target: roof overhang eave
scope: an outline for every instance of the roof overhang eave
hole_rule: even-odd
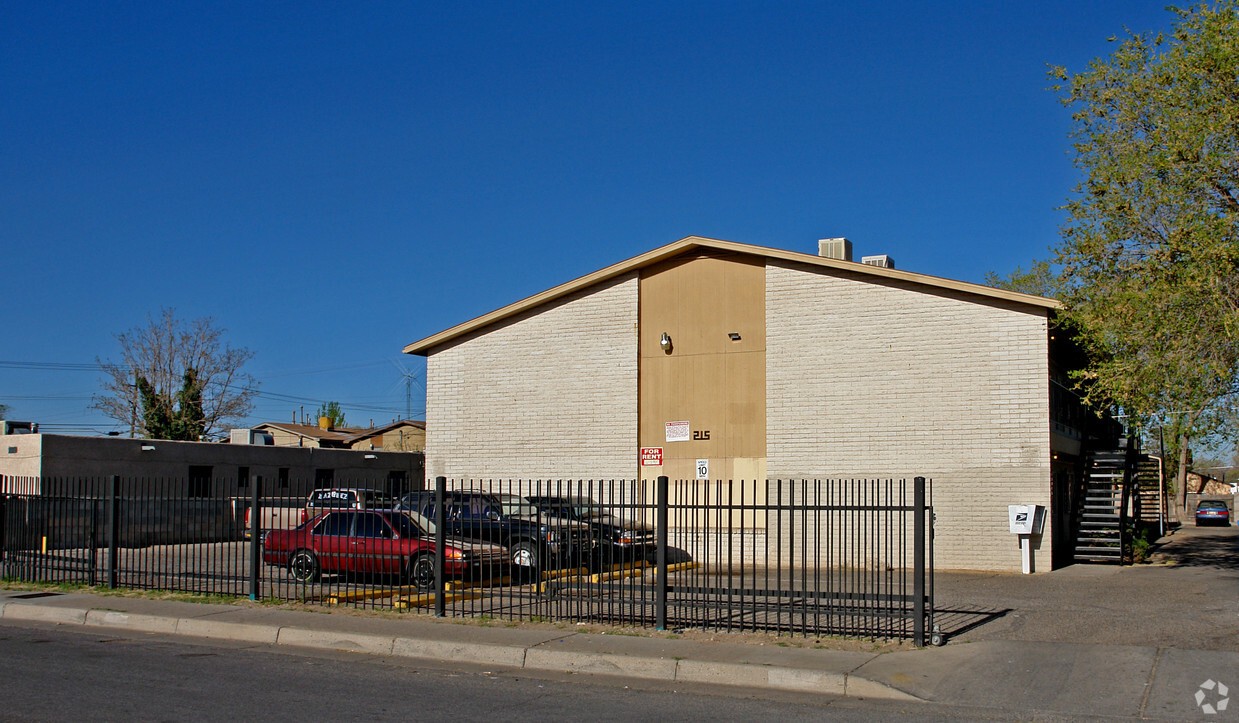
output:
[[[403,348],[402,353],[427,356],[437,347],[514,315],[587,287],[601,283],[697,248],[704,248],[763,256],[771,258],[910,282],[933,288],[945,289],[1056,311],[1064,308],[1058,300],[1008,290],[899,270],[883,268],[796,252],[695,236],[691,236],[620,262],[518,301],[407,345]]]

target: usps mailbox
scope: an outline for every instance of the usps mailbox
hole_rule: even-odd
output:
[[[1039,505],[1009,505],[1009,513],[1010,533],[1015,534],[1023,534],[1028,535],[1041,533],[1043,513],[1044,508]]]
[[[1044,514],[1044,507],[1040,505],[1009,505],[1009,528],[1011,533],[1019,535],[1019,541],[1022,555],[1022,572],[1029,575],[1033,570],[1031,537],[1042,533]]]

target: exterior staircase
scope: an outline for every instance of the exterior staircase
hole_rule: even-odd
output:
[[[1133,515],[1136,521],[1152,523],[1160,522],[1164,525],[1167,520],[1168,502],[1162,489],[1163,481],[1162,476],[1163,472],[1161,462],[1155,457],[1141,456],[1136,464],[1133,476],[1134,496]]]
[[[1073,557],[1076,562],[1100,564],[1120,564],[1124,561],[1129,483],[1129,454],[1127,449],[1097,450],[1088,455],[1084,487],[1078,509],[1076,523],[1077,534]]]

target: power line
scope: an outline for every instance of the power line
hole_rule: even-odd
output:
[[[390,406],[361,402],[351,402],[335,399],[318,398],[264,391],[255,386],[251,387],[233,386],[233,390],[249,393],[259,399],[289,404],[308,405],[320,405],[330,401],[338,401],[342,406],[359,411],[400,416],[402,412],[395,404]],[[38,361],[0,360],[0,369],[87,372],[105,371],[100,363],[81,363]],[[393,363],[388,359],[384,359],[343,366],[301,370],[278,374],[266,374],[265,378],[276,378],[368,368]],[[96,395],[85,396],[79,393],[56,395],[29,395],[5,396],[6,401],[92,401]],[[411,407],[410,390],[406,387],[411,376],[421,386],[421,382],[409,372],[402,369],[406,389],[404,414],[412,411]],[[221,383],[212,380],[208,386],[223,387]]]
[[[70,371],[98,371],[103,368],[97,363],[92,364],[49,362],[0,361],[0,368],[25,369],[36,369]]]

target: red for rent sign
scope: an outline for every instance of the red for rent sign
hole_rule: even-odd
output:
[[[663,448],[659,447],[644,447],[640,449],[641,466],[663,466]]]

